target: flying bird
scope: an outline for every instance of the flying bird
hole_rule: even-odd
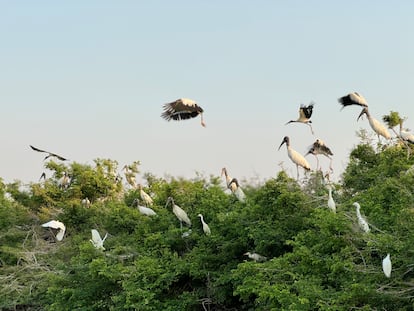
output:
[[[63,238],[65,233],[66,228],[65,225],[61,222],[56,220],[52,220],[48,222],[41,225],[43,227],[47,228],[58,229],[58,231],[56,235],[56,239],[61,242]]]
[[[203,118],[203,109],[193,100],[185,98],[180,98],[173,102],[165,104],[163,107],[164,111],[161,115],[161,117],[168,121],[173,120],[179,121],[197,117],[199,114],[201,118],[201,125],[206,128]]]
[[[363,96],[356,92],[352,92],[354,93],[350,93],[347,95],[339,98],[338,101],[342,106],[341,111],[344,107],[352,105],[356,105],[364,107],[368,107],[368,106],[367,102]]]
[[[203,230],[206,235],[210,235],[211,233],[211,231],[207,223],[205,222],[202,214],[199,214],[196,216],[200,217],[200,218],[202,225]]]
[[[92,229],[91,231],[92,235],[92,239],[90,239],[90,240],[94,247],[98,249],[105,250],[103,244],[106,239],[108,235],[108,233],[106,233],[103,239],[101,237],[99,233],[96,229]]]
[[[296,120],[292,120],[288,121],[285,125],[289,124],[290,123],[297,122],[307,124],[310,128],[313,135],[314,133],[311,125],[312,121],[310,119],[312,115],[314,103],[311,103],[307,106],[306,106],[302,104],[301,105],[299,109],[299,118]]]
[[[356,213],[358,221],[358,223],[360,227],[363,231],[367,233],[370,232],[370,228],[368,223],[365,218],[361,215],[360,210],[360,204],[356,202],[352,204],[356,207]]]
[[[388,140],[391,139],[391,135],[384,124],[380,123],[379,121],[372,117],[370,113],[369,112],[367,107],[364,107],[361,112],[357,119],[357,121],[365,114],[367,117],[370,125],[373,130],[377,135],[378,136],[378,140],[380,140],[380,136],[384,136],[383,137]]]
[[[296,166],[297,170],[297,179],[299,179],[299,171],[298,167],[300,166],[304,168],[306,171],[310,171],[310,166],[305,157],[290,147],[290,140],[288,136],[285,136],[283,140],[278,149],[279,151],[281,147],[281,146],[286,143],[287,148],[288,156]]]
[[[243,254],[246,256],[248,256],[248,257],[256,262],[262,262],[267,260],[267,258],[263,256],[256,253],[247,252]]]
[[[311,146],[305,156],[309,154],[313,154],[316,157],[317,161],[317,169],[319,166],[319,162],[318,155],[323,155],[330,159],[330,168],[331,172],[333,170],[332,165],[332,159],[331,157],[333,154],[329,147],[327,147],[325,143],[322,140],[318,139],[311,145]]]
[[[329,184],[328,187],[328,200],[327,204],[330,210],[332,210],[332,212],[336,213],[336,204],[334,200],[333,201],[332,192],[332,188]]]
[[[47,154],[44,159],[45,160],[51,157],[55,157],[60,160],[63,161],[69,160],[68,159],[54,153],[48,151],[42,150],[31,145],[28,146],[30,146],[32,150],[43,153],[47,153]]]
[[[383,271],[386,277],[389,278],[390,278],[391,275],[392,265],[390,258],[390,254],[388,253],[386,257],[382,260],[382,265]]]
[[[168,197],[167,201],[166,206],[170,203],[171,203],[173,212],[180,222],[181,229],[182,227],[182,222],[186,223],[189,226],[191,226],[191,221],[188,216],[187,214],[182,208],[175,204],[175,203],[172,197]]]

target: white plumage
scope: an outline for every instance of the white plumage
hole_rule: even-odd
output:
[[[140,192],[140,196],[143,201],[146,205],[153,205],[153,200],[143,189],[142,185],[140,183],[138,186]]]
[[[96,229],[92,229],[91,231],[92,235],[92,239],[90,239],[91,243],[93,244],[95,248],[103,250],[105,250],[103,244],[106,239],[108,235],[108,233],[106,233],[103,239],[101,237],[99,233]]]
[[[66,228],[65,225],[61,222],[56,220],[52,220],[48,222],[41,225],[42,227],[46,227],[56,229],[58,229],[58,231],[56,235],[56,239],[61,242],[63,238],[65,233]]]
[[[288,136],[285,136],[281,144],[280,145],[278,150],[280,150],[281,146],[285,143],[286,143],[288,156],[296,166],[297,170],[297,179],[299,179],[299,171],[298,167],[300,166],[304,168],[306,171],[310,171],[310,166],[305,157],[290,147],[290,140]]]
[[[200,218],[202,225],[203,230],[206,235],[210,235],[211,233],[211,231],[207,223],[205,222],[202,214],[199,214],[196,216],[200,217]]]
[[[334,200],[333,199],[332,194],[332,190],[331,186],[328,186],[328,200],[327,204],[330,210],[332,210],[335,214],[336,212],[336,205]]]
[[[401,129],[400,130],[400,137],[401,139],[410,143],[414,144],[414,135],[411,133],[405,130]]]
[[[263,256],[256,253],[247,252],[243,254],[246,256],[248,256],[248,257],[256,262],[262,262],[267,260],[267,258]]]
[[[362,215],[361,216],[360,209],[360,204],[356,202],[352,204],[356,207],[356,213],[358,221],[358,223],[360,227],[363,231],[367,233],[370,232],[370,228],[368,223]]]
[[[310,128],[313,135],[314,133],[311,125],[312,121],[310,119],[312,115],[314,103],[311,103],[307,106],[306,106],[302,104],[299,109],[299,118],[296,120],[292,120],[288,121],[285,125],[289,124],[290,123],[297,122],[307,124]]]
[[[238,182],[239,181],[235,178],[232,178],[229,176],[226,168],[222,168],[222,172],[221,174],[222,176],[225,175],[226,183],[227,188],[231,190],[231,191],[236,197],[239,201],[244,202],[245,202],[246,197]]]
[[[172,206],[172,210],[175,215],[175,216],[179,219],[181,226],[183,221],[185,223],[189,226],[191,226],[191,221],[188,216],[187,214],[182,208],[175,204],[175,203],[172,197],[169,197],[167,200],[166,207],[171,201]]]
[[[135,172],[130,169],[126,164],[123,168],[124,172],[124,174],[128,183],[131,187],[135,189],[137,187],[136,183],[136,179]]]
[[[352,92],[354,93],[349,93],[349,94],[338,99],[338,101],[342,106],[341,110],[345,107],[351,105],[356,105],[364,107],[368,107],[368,105],[366,99],[360,94],[356,92]]]
[[[382,260],[382,265],[383,271],[386,277],[390,278],[391,275],[392,265],[390,258],[390,254],[388,253],[386,257]]]
[[[89,199],[88,198],[87,196],[86,198],[85,198],[81,200],[81,204],[86,207],[89,208],[91,203]]]
[[[58,180],[58,185],[60,188],[67,189],[69,185],[71,180],[70,179],[69,175],[65,172],[63,172],[63,176]]]
[[[357,119],[358,121],[362,115],[365,114],[366,114],[367,117],[370,125],[371,127],[377,135],[378,137],[379,140],[381,135],[382,136],[386,139],[388,140],[391,139],[391,135],[384,124],[380,123],[379,121],[372,117],[370,113],[369,112],[367,107],[364,107]]]

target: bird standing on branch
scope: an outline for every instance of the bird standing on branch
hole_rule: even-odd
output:
[[[380,123],[379,121],[372,117],[370,113],[369,112],[367,107],[364,107],[361,112],[357,119],[357,121],[365,114],[367,117],[370,125],[373,131],[377,134],[378,138],[378,140],[380,140],[380,136],[382,136],[386,139],[389,140],[391,139],[391,135],[387,129],[384,124]]]
[[[297,170],[297,179],[299,179],[299,171],[298,167],[300,166],[304,168],[306,171],[310,171],[310,166],[306,159],[299,153],[290,147],[290,140],[288,136],[285,136],[283,140],[278,149],[279,151],[281,147],[281,146],[286,143],[287,148],[288,156],[296,166]]]
[[[193,100],[185,98],[180,98],[173,102],[165,104],[163,107],[164,111],[161,115],[161,117],[168,121],[173,120],[179,121],[180,120],[184,120],[197,117],[199,114],[201,118],[201,125],[206,128],[203,118],[203,109]]]

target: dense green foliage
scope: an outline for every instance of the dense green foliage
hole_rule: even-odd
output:
[[[118,169],[116,161],[97,159],[94,166],[73,163],[66,165],[48,161],[47,166],[54,174],[50,179],[24,187],[17,182],[10,184],[0,183],[0,309],[5,310],[386,310],[412,310],[414,306],[414,159],[407,156],[406,145],[396,143],[385,148],[376,148],[367,142],[363,142],[351,152],[349,162],[340,183],[332,184],[337,208],[336,214],[327,208],[327,182],[320,171],[311,173],[305,181],[298,183],[283,172],[259,186],[244,186],[248,201],[243,203],[226,193],[219,177],[198,177],[193,180],[175,178],[163,179],[149,174],[137,177],[147,186],[143,189],[153,197],[156,216],[143,216],[136,207],[135,198],[142,204],[139,189],[133,189],[115,175]],[[191,232],[185,224],[181,227],[170,206],[165,205],[169,196],[188,213],[192,222]],[[55,241],[55,231],[39,226],[52,219],[60,220],[67,226],[63,241]],[[366,234],[358,226],[353,202],[359,202],[372,230]],[[91,242],[91,229],[96,229],[103,235],[109,233],[102,250],[96,249]],[[382,271],[382,260],[387,253],[391,254],[393,269],[388,279]],[[73,180],[68,188],[60,188],[57,181],[67,171]],[[268,259],[263,262],[254,262],[244,255],[247,251],[260,253]],[[204,235],[198,213],[202,213],[212,232],[210,236]],[[80,202],[87,196],[92,204],[88,207]]]

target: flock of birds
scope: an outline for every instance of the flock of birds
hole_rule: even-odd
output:
[[[192,99],[182,98],[164,105],[161,117],[168,121],[173,120],[178,121],[191,119],[200,116],[202,126],[206,127],[203,117],[204,110]],[[302,155],[291,147],[289,137],[285,136],[280,144],[279,149],[286,143],[288,157],[296,165],[297,171],[297,179],[299,179],[299,167],[301,167],[306,171],[310,171],[311,167],[305,157],[309,154],[315,155],[317,161],[317,167],[319,167],[318,155],[323,155],[330,159],[330,169],[332,172],[332,152],[321,139],[317,139],[309,148],[306,154]],[[353,105],[359,106],[363,108],[357,119],[358,120],[365,114],[373,131],[378,135],[378,140],[381,136],[388,140],[392,138],[386,127],[377,120],[372,117],[368,110],[368,104],[364,97],[356,92],[353,92],[339,98],[338,101],[342,106],[341,110],[345,107]],[[136,183],[135,176],[135,171],[125,164],[123,169],[127,181],[132,188],[139,190],[140,196],[145,205],[140,205],[138,199],[134,200],[133,204],[136,204],[140,213],[147,216],[154,216],[158,214],[149,206],[153,206],[153,199],[143,189],[142,185]],[[245,202],[246,196],[241,188],[237,179],[229,176],[226,168],[222,168],[221,176],[224,176],[227,189],[241,202]],[[290,120],[285,124],[296,123],[302,123],[308,125],[313,135],[314,133],[311,118],[313,111],[314,104],[313,102],[306,106],[302,104],[299,109],[299,118],[296,120]],[[179,221],[181,230],[184,222],[189,228],[193,224],[185,211],[175,203],[173,197],[168,197],[165,207],[172,205],[172,211]],[[66,228],[62,222],[53,220],[41,225],[43,226],[57,230],[56,240],[61,241],[64,236]],[[108,235],[102,238],[96,229],[91,230],[92,236],[91,243],[98,249],[105,250],[103,244]],[[360,227],[366,233],[370,232],[370,228],[368,223],[365,218],[361,215],[359,203],[355,202],[357,220]],[[44,160],[53,157],[65,162],[68,159],[59,155],[30,145],[32,150],[46,154]],[[392,263],[391,265],[390,254],[387,254],[382,263],[384,274],[390,278]],[[336,205],[332,195],[332,187],[327,184],[328,192],[328,207],[332,212],[336,213]],[[256,262],[261,262],[268,259],[260,254],[249,252],[243,254]],[[70,177],[64,172],[63,176],[59,179],[58,183],[61,188],[66,189],[70,184]],[[204,234],[210,235],[211,231],[202,214],[198,214]],[[406,141],[410,141],[414,143],[414,136],[404,135],[400,129],[400,138]],[[191,228],[182,234],[183,239],[191,234]],[[90,201],[86,198],[81,201],[86,206],[90,206]]]

